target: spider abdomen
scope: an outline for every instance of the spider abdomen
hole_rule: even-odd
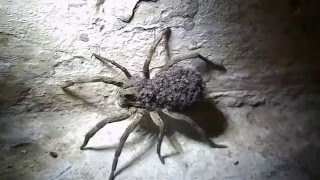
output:
[[[193,71],[188,69],[178,68],[172,68],[168,70],[158,74],[152,79],[142,80],[135,82],[134,86],[136,87],[137,91],[135,98],[136,103],[135,106],[138,107],[153,110],[160,108],[166,108],[172,110],[176,109],[181,110],[185,109],[187,107],[191,106],[194,102],[201,101],[204,93],[204,84],[202,78],[199,73]]]

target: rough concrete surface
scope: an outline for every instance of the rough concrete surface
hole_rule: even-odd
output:
[[[319,2],[315,0],[285,0],[281,1],[269,0],[256,1],[228,0],[160,0],[156,1],[140,0],[0,0],[0,175],[0,179],[106,179],[110,172],[114,151],[120,136],[130,120],[109,125],[97,133],[88,144],[93,149],[80,152],[79,147],[87,131],[101,119],[113,113],[121,112],[116,105],[116,88],[102,83],[93,83],[74,86],[72,90],[89,103],[69,97],[59,88],[65,81],[84,76],[103,75],[113,77],[123,75],[112,66],[105,66],[90,56],[94,52],[114,60],[128,68],[131,73],[140,73],[148,49],[159,33],[166,27],[171,27],[172,35],[169,44],[172,56],[197,51],[212,61],[225,67],[228,71],[224,73],[206,67],[204,63],[194,59],[178,65],[199,70],[208,82],[207,91],[210,102],[196,107],[189,115],[218,143],[227,145],[228,149],[212,149],[200,141],[196,133],[184,123],[169,120],[168,135],[163,144],[162,151],[166,157],[166,164],[162,165],[157,157],[155,148],[157,132],[152,124],[146,123],[131,135],[125,148],[120,157],[117,179],[170,179],[181,180],[202,179],[206,180],[217,179],[320,179],[320,157],[319,64]],[[165,50],[161,42],[150,67],[153,76],[164,63]]]

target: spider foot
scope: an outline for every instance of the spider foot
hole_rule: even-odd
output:
[[[166,164],[165,163],[163,156],[162,157],[159,153],[158,156],[162,164]]]
[[[85,146],[87,145],[83,144],[80,146],[80,150],[86,150]]]

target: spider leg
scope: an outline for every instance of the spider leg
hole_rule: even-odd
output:
[[[118,68],[123,72],[124,72],[124,73],[129,80],[132,76],[126,68],[112,60],[108,59],[97,54],[93,53],[93,56],[99,60],[103,63],[106,64],[110,63]]]
[[[147,57],[145,61],[143,67],[143,71],[142,69],[145,78],[149,79],[150,77],[150,71],[149,67],[153,56],[155,52],[156,48],[160,42],[164,35],[167,42],[170,36],[171,32],[171,31],[169,27],[167,27],[157,38],[153,43],[147,54]]]
[[[65,89],[75,84],[80,84],[94,82],[103,82],[107,84],[112,84],[116,86],[120,87],[126,83],[124,82],[119,79],[109,77],[97,76],[95,77],[84,77],[76,79],[71,81],[68,81],[60,88]]]
[[[219,65],[216,64],[212,62],[205,57],[200,54],[197,52],[192,52],[194,53],[185,54],[187,55],[182,55],[174,57],[169,61],[161,68],[160,72],[168,70],[171,67],[175,64],[181,61],[190,59],[194,58],[198,58],[204,61],[210,65],[214,68],[221,71],[226,71],[226,70],[223,66]]]
[[[122,113],[119,115],[117,115],[106,118],[97,123],[85,136],[84,142],[83,143],[80,147],[81,150],[84,150],[88,142],[91,138],[92,137],[101,129],[107,124],[110,123],[118,122],[126,119],[130,117],[131,116],[130,113]]]
[[[207,136],[203,129],[198,126],[192,119],[187,116],[180,113],[178,113],[166,110],[163,110],[164,113],[169,116],[173,118],[178,120],[182,120],[186,122],[192,126],[201,136],[201,137],[210,147],[217,148],[227,148],[227,146],[223,145],[217,144],[211,141]]]
[[[68,81],[61,87],[64,92],[69,95],[73,97],[74,98],[79,99],[86,103],[87,104],[92,104],[88,102],[87,101],[76,94],[68,89],[68,87],[69,87],[76,84],[80,84],[94,82],[103,82],[107,84],[112,84],[116,86],[120,87],[126,83],[124,82],[119,79],[107,77],[98,76],[96,77],[83,77],[75,80],[69,81]]]
[[[155,124],[159,127],[160,132],[159,132],[157,148],[157,153],[160,160],[163,165],[165,162],[163,156],[161,154],[161,146],[165,133],[165,126],[164,122],[161,118],[157,112],[150,112],[151,119],[152,119]]]
[[[119,143],[115,152],[114,159],[113,158],[112,169],[109,178],[109,180],[113,180],[115,176],[115,171],[117,167],[118,161],[118,159],[122,151],[124,144],[129,136],[132,131],[133,133],[133,131],[138,125],[140,123],[143,116],[141,113],[137,113],[135,118],[133,122],[128,126],[123,134],[120,139],[120,143]]]

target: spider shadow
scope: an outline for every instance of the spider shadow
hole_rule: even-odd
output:
[[[228,127],[228,122],[226,118],[222,112],[212,103],[207,101],[196,103],[194,105],[187,109],[183,112],[179,112],[191,118],[198,126],[204,130],[208,138],[212,138],[217,137],[221,135],[225,132]],[[176,151],[170,154],[164,155],[164,158],[166,158],[177,155],[183,151],[181,146],[175,135],[177,133],[178,133],[188,138],[196,141],[205,143],[204,140],[198,132],[185,121],[179,120],[174,119],[163,113],[158,113],[162,119],[166,124],[166,132],[165,136],[170,144]],[[153,123],[149,114],[141,123],[139,127],[144,132],[150,133],[154,135],[158,135],[159,131],[158,127]],[[156,138],[153,139],[156,140]]]
[[[207,101],[196,103],[184,111],[179,113],[183,114],[191,118],[198,126],[204,130],[208,138],[212,138],[217,137],[221,135],[225,132],[228,127],[228,122],[226,118],[222,112],[212,103]],[[170,140],[174,140],[173,136],[176,132],[190,139],[201,142],[205,143],[203,139],[199,133],[188,123],[184,121],[174,119],[163,113],[161,113],[161,117],[166,121],[167,125],[167,131],[166,136],[168,136]]]
[[[196,103],[192,106],[186,110],[184,114],[188,116],[202,128],[206,133],[209,138],[212,138],[217,137],[223,134],[227,129],[229,125],[226,117],[223,113],[223,112],[218,109],[213,102],[207,101],[202,101],[204,102],[200,102]],[[197,134],[197,137],[194,137],[196,141],[198,136]],[[190,134],[191,136],[189,137],[193,138],[192,134]],[[187,132],[186,136],[188,134],[188,130]]]

